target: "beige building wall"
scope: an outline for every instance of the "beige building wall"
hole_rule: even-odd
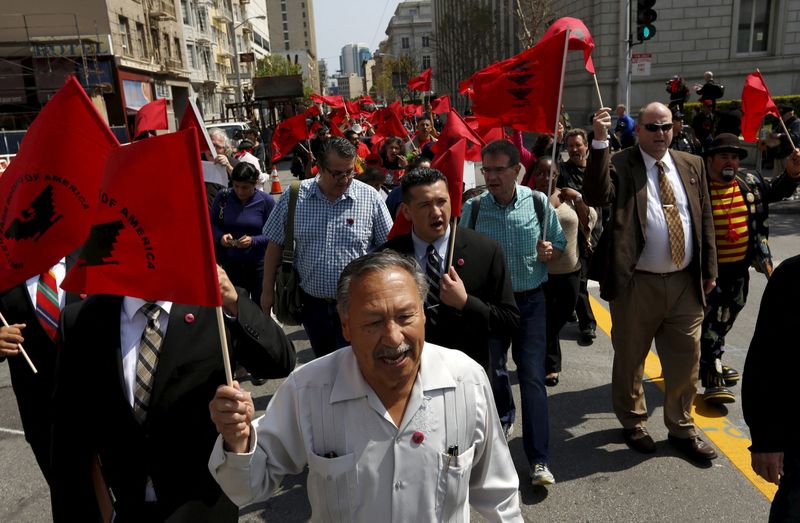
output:
[[[315,91],[319,91],[319,73],[318,69],[313,0],[266,0],[268,16],[271,48],[273,54],[280,54],[287,57],[290,61],[301,65],[305,85]]]

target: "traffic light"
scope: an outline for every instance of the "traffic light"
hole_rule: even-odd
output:
[[[653,7],[657,0],[637,0],[637,39],[641,42],[648,40],[654,37],[656,33],[656,27],[651,23],[657,20],[657,14]]]

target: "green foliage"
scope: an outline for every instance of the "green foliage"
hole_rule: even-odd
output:
[[[288,61],[285,56],[277,54],[273,54],[257,60],[255,75],[257,77],[263,77],[302,74],[302,66]]]
[[[773,100],[778,107],[785,105],[790,105],[794,107],[796,114],[800,114],[800,95],[789,95],[785,96],[773,96]],[[734,108],[741,110],[741,100],[727,100],[717,100],[716,107],[716,112],[726,112]],[[700,107],[700,102],[688,102],[684,104],[684,124],[691,126],[692,118],[694,114],[694,109]],[[765,121],[765,125],[769,125],[772,119],[769,115]]]

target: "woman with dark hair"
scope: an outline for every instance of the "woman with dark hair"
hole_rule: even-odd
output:
[[[380,148],[380,154],[383,168],[388,170],[387,175],[387,183],[393,186],[397,186],[408,165],[408,161],[403,152],[403,142],[401,138],[394,136],[390,136],[385,139]]]
[[[256,189],[260,173],[258,169],[250,163],[241,162],[232,169],[231,176],[232,187],[218,193],[212,205],[210,216],[214,241],[217,252],[217,261],[224,268],[232,282],[248,291],[252,300],[258,303],[261,297],[264,257],[268,240],[261,231],[276,203],[270,195]]]

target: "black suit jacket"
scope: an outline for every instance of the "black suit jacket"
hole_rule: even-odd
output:
[[[462,312],[440,303],[435,326],[427,319],[425,330],[426,341],[465,352],[485,368],[489,369],[489,349],[488,342],[490,335],[506,343],[510,342],[511,336],[519,324],[519,312],[514,298],[512,284],[508,273],[502,248],[495,240],[470,229],[458,227],[454,247],[453,265],[463,282],[468,295],[467,302]],[[411,233],[390,239],[379,250],[391,249],[414,258],[414,249]]]
[[[24,339],[23,347],[38,371],[35,375],[22,355],[7,358],[12,385],[16,397],[21,420],[26,439],[29,443],[45,478],[49,482],[50,429],[51,425],[50,411],[54,384],[57,350],[56,344],[45,331],[38,319],[26,285],[22,283],[0,294],[0,310],[9,324],[22,323],[26,325],[22,332]],[[66,305],[80,301],[80,296],[67,292],[65,299]],[[71,267],[74,259],[67,256],[67,271]]]
[[[583,200],[590,206],[612,206],[612,217],[604,230],[592,259],[589,277],[600,282],[601,296],[608,301],[613,301],[629,285],[646,241],[647,189],[647,175],[643,157],[638,147],[632,147],[616,154],[610,159],[608,148],[592,150],[583,186]],[[705,304],[702,279],[715,279],[717,274],[715,234],[706,180],[706,172],[702,157],[672,150],[668,153],[672,156],[687,196],[692,225],[693,256],[688,268],[693,274],[699,299]]]
[[[90,479],[90,459],[97,454],[102,463],[104,477],[116,500],[115,509],[121,521],[153,521],[144,510],[146,478],[151,476],[157,499],[157,520],[180,521],[237,521],[238,509],[221,491],[207,469],[207,462],[217,434],[207,408],[218,386],[226,383],[214,308],[173,304],[166,336],[163,340],[146,421],[142,426],[138,423],[126,398],[121,364],[120,325],[121,296],[93,296],[79,305],[66,308],[62,317],[62,345],[56,377],[52,464],[54,480],[52,495],[54,521],[96,521],[97,509]],[[286,377],[296,364],[294,352],[280,327],[239,289],[239,313],[236,321],[227,321],[231,355],[256,375],[273,378]],[[194,321],[188,321],[186,314],[194,314]]]

